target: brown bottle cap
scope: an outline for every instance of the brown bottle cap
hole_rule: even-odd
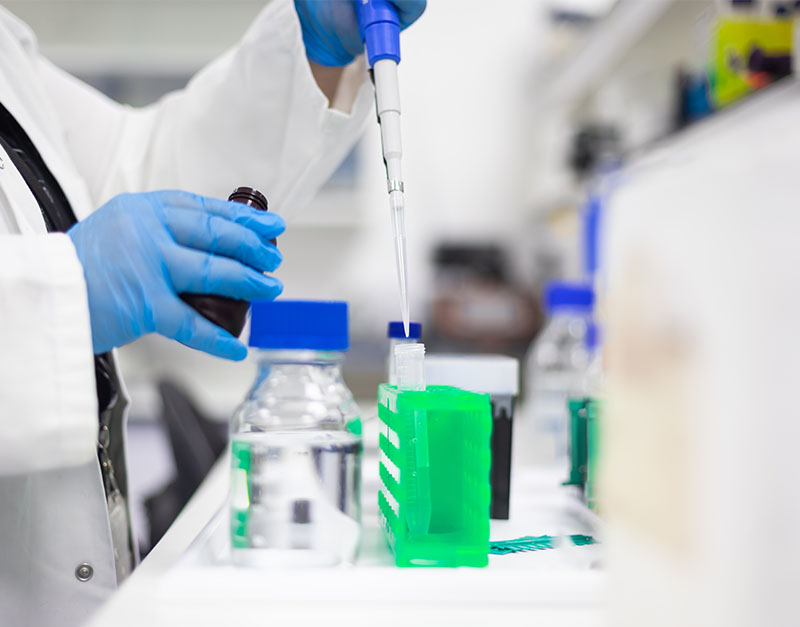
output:
[[[268,210],[268,202],[266,197],[259,191],[250,187],[246,187],[242,186],[235,189],[228,198],[229,201],[237,202],[254,207],[261,210],[266,211]]]

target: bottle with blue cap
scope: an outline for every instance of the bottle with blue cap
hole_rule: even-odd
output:
[[[234,563],[251,566],[319,566],[353,562],[358,549],[361,526],[360,486],[362,447],[360,411],[342,377],[342,361],[349,344],[347,304],[342,302],[279,301],[253,303],[249,344],[259,365],[255,384],[232,418],[231,435],[232,462],[230,508],[232,556]]]
[[[528,460],[548,465],[564,466],[568,465],[569,427],[568,398],[585,375],[592,353],[587,347],[587,334],[592,334],[593,324],[594,292],[591,286],[585,283],[565,281],[551,281],[545,285],[543,295],[548,322],[530,349],[526,358],[526,399],[520,416],[529,424]]]

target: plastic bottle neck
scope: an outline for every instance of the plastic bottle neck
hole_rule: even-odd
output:
[[[344,353],[340,351],[323,351],[307,349],[283,349],[279,350],[273,349],[259,349],[256,353],[256,358],[260,366],[270,367],[276,365],[285,364],[329,366],[340,366],[344,359]]]

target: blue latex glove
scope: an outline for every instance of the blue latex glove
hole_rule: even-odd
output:
[[[283,256],[268,240],[277,237],[285,228],[283,220],[274,213],[262,212],[245,205],[176,191],[118,195],[68,231],[83,267],[87,285],[94,352],[99,353],[124,345],[145,334],[155,332],[194,348],[221,357],[241,361],[248,351],[240,341],[199,314],[177,297],[178,293],[216,294],[244,300],[272,299],[282,291],[282,283],[261,273],[276,269]]]
[[[354,0],[295,0],[295,6],[300,22],[308,59],[322,66],[344,66],[349,64],[363,49],[355,8]],[[391,0],[397,10],[401,29],[405,29],[420,17],[426,8],[426,0]]]

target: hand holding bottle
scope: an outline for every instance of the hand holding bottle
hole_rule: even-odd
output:
[[[248,351],[239,340],[207,320],[179,298],[178,293],[214,294],[242,300],[273,299],[283,290],[281,282],[262,273],[275,270],[282,260],[282,255],[270,241],[283,232],[285,225],[279,216],[241,204],[177,191],[118,195],[68,231],[84,269],[87,287],[94,351],[100,353],[126,344],[147,333],[155,332],[194,348],[223,358],[242,360]]]

